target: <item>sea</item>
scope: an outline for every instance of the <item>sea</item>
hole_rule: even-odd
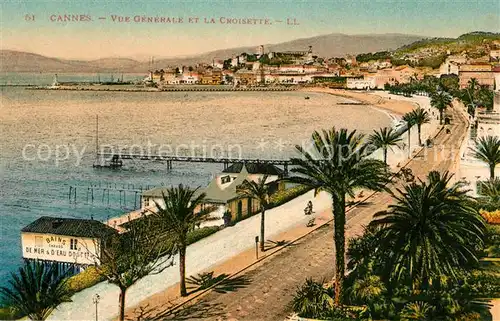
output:
[[[5,286],[10,273],[15,272],[22,262],[20,229],[42,216],[80,218],[106,220],[133,210],[139,205],[140,191],[159,186],[184,185],[203,188],[224,168],[221,164],[197,163],[175,163],[170,171],[164,162],[141,160],[125,160],[121,169],[94,168],[93,164],[101,162],[96,157],[96,150],[107,150],[149,154],[157,153],[183,155],[286,159],[296,155],[295,145],[308,146],[312,132],[334,126],[354,129],[367,134],[377,128],[391,125],[391,118],[383,112],[367,106],[357,105],[337,105],[348,99],[326,94],[295,91],[285,92],[119,92],[32,90],[21,85],[51,86],[55,74],[5,73],[0,75],[0,224],[1,231],[0,254],[0,286]],[[123,75],[99,74],[58,74],[58,81],[112,81]],[[124,74],[123,81],[139,81],[144,76]]]

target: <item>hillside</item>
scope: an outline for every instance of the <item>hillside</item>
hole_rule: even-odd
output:
[[[72,60],[68,60],[53,58],[31,53],[8,50],[2,50],[0,53],[0,71],[3,72],[99,72],[116,71],[134,69],[140,62],[131,59],[123,58],[108,58],[89,61]]]
[[[495,46],[492,41],[500,41],[500,33],[482,32],[472,32],[470,33],[464,34],[456,38],[433,38],[420,40],[408,45],[403,46],[394,52],[394,57],[399,58],[412,55],[433,54],[434,56],[452,54],[459,54],[465,52],[471,58],[477,58],[488,55],[489,48]]]
[[[498,42],[500,42],[500,33],[482,32],[471,32],[460,36],[456,38],[432,38],[422,39],[403,46],[393,51],[384,51],[361,54],[357,56],[357,62],[366,62],[384,59],[390,59],[393,65],[403,65],[407,64],[411,66],[437,68],[443,63],[447,56],[458,54],[466,54],[467,57],[473,60],[478,59],[485,61],[489,61],[489,50],[499,47]]]
[[[108,58],[90,61],[68,60],[47,57],[37,54],[7,50],[1,50],[0,55],[0,72],[116,72],[144,72],[151,68],[150,63],[124,58]],[[275,44],[265,44],[265,51],[307,50],[308,46],[312,46],[315,53],[323,57],[343,56],[347,54],[357,54],[363,52],[369,52],[394,49],[414,42],[423,38],[419,36],[399,34],[363,35],[330,34],[301,39]],[[177,64],[192,65],[202,62],[208,63],[215,59],[225,59],[243,52],[254,53],[258,44],[251,47],[241,47],[218,50],[189,57],[180,57],[157,60],[152,68],[158,69]]]
[[[427,48],[439,48],[449,50],[452,54],[459,53],[464,50],[472,49],[478,46],[492,42],[494,40],[500,40],[500,33],[482,32],[472,32],[470,33],[464,34],[456,38],[431,38],[419,40],[407,45],[403,46],[396,51],[396,53],[407,53],[417,51],[421,51]]]
[[[137,61],[132,59],[126,58],[104,58],[96,60],[90,61],[87,63],[92,66],[101,70],[108,70],[112,71],[123,70],[127,70],[135,67],[140,63]]]
[[[42,71],[40,72],[49,71],[60,72],[70,70],[78,70],[87,71],[88,66],[85,62],[65,60],[55,58],[51,58],[36,54],[31,53],[7,50],[2,50],[0,53],[0,71],[7,71],[17,72],[30,71]]]
[[[420,36],[397,34],[349,35],[343,34],[330,34],[313,37],[298,39],[291,41],[275,44],[264,44],[265,52],[274,51],[307,50],[308,46],[312,46],[314,53],[321,57],[337,57],[344,56],[348,54],[354,54],[384,50],[394,50],[404,45],[423,39],[424,38]],[[256,50],[257,45],[250,47],[240,47],[213,51],[196,56],[181,58],[162,59],[155,62],[154,67],[156,69],[168,65],[174,65],[181,64],[190,65],[199,62],[210,62],[215,59],[222,59],[231,57],[245,52],[253,54]],[[141,69],[148,68],[148,64],[144,63]]]

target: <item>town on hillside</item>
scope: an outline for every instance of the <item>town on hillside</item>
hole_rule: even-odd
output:
[[[249,53],[245,52],[232,57],[214,58],[211,63],[200,63],[193,66],[166,66],[160,69],[150,70],[143,83],[146,87],[168,88],[177,85],[228,85],[234,87],[246,87],[302,85],[327,86],[331,88],[364,89],[382,89],[395,85],[408,83],[422,79],[426,76],[445,77],[459,77],[460,88],[465,88],[470,79],[475,78],[479,85],[493,89],[494,79],[494,65],[500,63],[500,37],[494,34],[490,37],[480,34],[471,33],[455,39],[433,39],[419,41],[391,52],[387,51],[354,55],[343,57],[320,57],[314,53],[314,48],[299,48],[295,51],[276,52],[267,50],[264,45],[258,46],[254,52]],[[157,66],[152,58],[150,65]]]

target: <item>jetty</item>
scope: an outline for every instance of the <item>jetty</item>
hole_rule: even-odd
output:
[[[226,170],[230,165],[235,163],[256,164],[269,164],[283,166],[284,176],[288,175],[288,167],[291,163],[291,160],[279,159],[242,158],[218,157],[192,156],[179,156],[171,155],[153,154],[147,155],[139,153],[125,153],[103,152],[98,152],[96,154],[98,162],[94,163],[93,167],[98,168],[119,168],[123,166],[123,160],[165,161],[168,169],[166,170],[171,170],[173,167],[173,162],[207,163],[214,163],[223,164]]]

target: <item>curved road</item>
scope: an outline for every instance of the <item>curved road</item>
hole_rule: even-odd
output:
[[[193,304],[185,307],[173,314],[166,311],[160,312],[152,318],[159,320],[251,320],[268,321],[284,320],[291,312],[289,305],[298,286],[302,284],[306,278],[313,278],[317,280],[332,278],[334,274],[333,259],[333,229],[331,223],[306,237],[299,242],[264,261],[265,263],[247,272],[242,276],[249,284],[235,291],[225,293],[209,292]],[[452,108],[448,111],[452,119],[452,125],[445,126],[451,131],[442,130],[434,140],[434,148],[424,148],[408,165],[416,177],[423,178],[432,170],[444,171],[448,170],[453,171],[458,160],[460,147],[465,135],[468,124],[461,111]],[[366,205],[351,209],[347,215],[347,239],[362,233],[363,227],[370,222],[374,213],[385,209],[392,199],[387,193],[376,193]],[[391,187],[400,186],[401,182],[397,181]]]

